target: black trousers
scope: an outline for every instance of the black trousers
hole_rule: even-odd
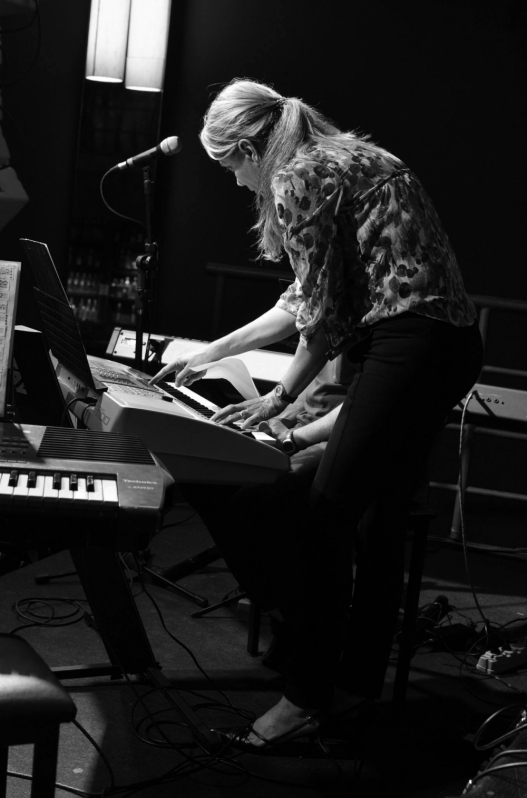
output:
[[[481,366],[481,341],[477,327],[457,328],[442,322],[407,313],[368,328],[363,340],[347,353],[357,369],[318,469],[280,477],[275,484],[228,490],[219,487],[182,486],[185,494],[202,516],[239,583],[262,609],[280,608],[289,630],[293,667],[283,694],[297,706],[314,709],[326,707],[330,702],[344,646],[353,665],[348,682],[355,693],[375,697],[382,691],[403,580],[404,530],[415,489],[426,468],[429,451],[451,408],[468,392],[477,379]],[[361,519],[355,589],[352,585],[352,558]]]

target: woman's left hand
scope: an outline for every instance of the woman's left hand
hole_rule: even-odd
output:
[[[278,398],[273,391],[267,395],[235,404],[229,405],[217,412],[211,419],[212,421],[223,424],[231,424],[235,422],[240,423],[241,429],[246,429],[255,425],[262,421],[272,418],[284,410],[288,403]]]

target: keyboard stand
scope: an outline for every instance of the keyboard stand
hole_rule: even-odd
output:
[[[154,686],[164,688],[165,697],[181,715],[203,747],[210,752],[219,749],[223,744],[218,734],[210,729],[195,713],[179,693],[176,686],[161,672],[161,667],[156,661],[117,552],[103,548],[69,549],[72,559],[92,612],[96,627],[108,655],[109,663],[59,667],[51,669],[58,679],[76,679],[97,676],[110,676],[118,679],[124,674],[144,674]]]

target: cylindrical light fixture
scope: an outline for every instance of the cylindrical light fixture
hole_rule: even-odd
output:
[[[163,86],[170,14],[171,0],[132,0],[127,53],[126,58],[125,88],[144,91],[161,91]]]
[[[130,15],[131,0],[91,0],[91,7],[86,66],[86,78],[91,80],[107,82],[122,82],[124,78],[126,53]]]

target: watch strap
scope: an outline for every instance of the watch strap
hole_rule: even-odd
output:
[[[293,397],[288,394],[285,389],[282,383],[280,381],[275,388],[275,392],[278,397],[283,400],[290,404],[294,403],[298,397]]]
[[[286,454],[291,455],[296,454],[299,450],[296,442],[294,436],[294,431],[290,430],[287,434],[282,440],[282,446]]]

